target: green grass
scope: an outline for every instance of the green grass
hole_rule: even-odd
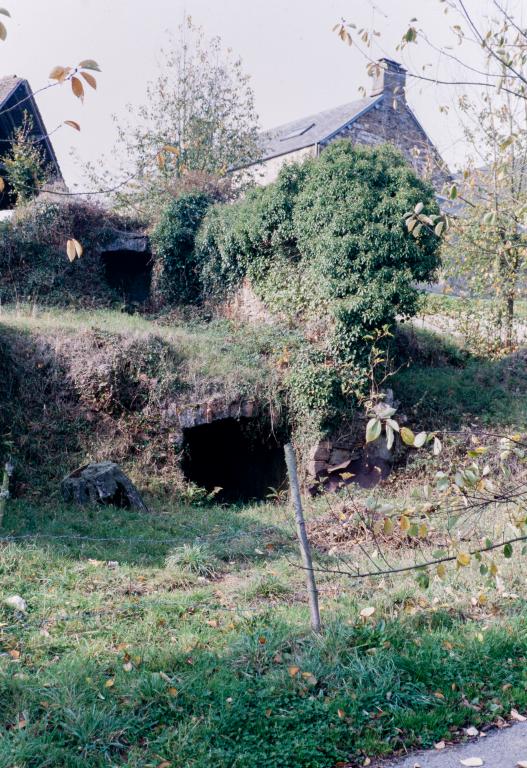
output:
[[[400,371],[392,381],[394,392],[401,403],[401,407],[410,418],[432,429],[444,428],[457,429],[463,425],[476,423],[484,427],[501,429],[514,424],[519,429],[527,428],[527,372],[507,368],[507,361],[492,362],[470,360],[462,367],[444,365],[439,367],[421,366],[417,364]]]
[[[422,426],[427,429],[458,429],[463,426],[475,425],[500,430],[514,426],[518,429],[527,428],[527,372],[525,350],[520,350],[493,361],[472,354],[451,337],[426,330],[404,326],[396,338],[394,346],[395,366],[400,366],[389,382],[401,404],[401,409],[415,426]]]
[[[495,300],[490,298],[471,298],[445,294],[437,294],[431,293],[426,296],[425,306],[427,311],[433,313],[437,312],[446,314],[457,313],[461,307],[465,310],[472,308],[476,310],[481,307],[487,307]],[[524,299],[518,299],[515,304],[515,314],[517,319],[524,321],[527,317],[527,301]]]
[[[282,353],[285,347],[290,347],[299,343],[298,335],[270,325],[257,326],[237,324],[221,318],[207,322],[174,322],[163,316],[158,318],[127,314],[114,310],[33,309],[25,304],[17,308],[9,307],[0,309],[0,326],[37,337],[74,337],[85,331],[98,331],[120,337],[147,339],[151,335],[163,339],[180,355],[180,371],[181,379],[195,398],[217,392],[235,395],[243,394],[255,396],[269,394],[277,385],[277,370],[271,361]]]
[[[286,510],[270,504],[253,507],[159,507],[149,516],[101,507],[90,511],[62,506],[35,508],[21,502],[11,502],[3,529],[13,535],[40,534],[0,545],[0,592],[3,597],[19,593],[28,603],[28,614],[20,615],[0,604],[0,768],[131,766],[145,768],[168,762],[175,768],[332,768],[338,760],[361,766],[365,758],[415,746],[428,746],[468,724],[481,725],[509,712],[511,707],[527,708],[527,604],[522,599],[493,598],[487,611],[470,609],[471,586],[457,585],[464,601],[454,600],[442,582],[417,601],[412,582],[368,582],[355,586],[319,576],[324,632],[321,637],[310,634],[302,573],[289,564],[296,550]],[[377,606],[374,621],[362,622],[358,613],[366,603]]]

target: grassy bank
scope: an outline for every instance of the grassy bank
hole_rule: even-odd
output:
[[[343,577],[319,576],[324,632],[320,638],[310,633],[301,571],[294,566],[296,549],[287,510],[275,505],[233,508],[159,508],[147,519],[135,513],[100,508],[88,513],[65,507],[35,508],[16,501],[10,507],[4,530],[21,537],[0,546],[0,589],[3,597],[17,593],[27,601],[27,614],[0,607],[0,765],[39,768],[46,766],[169,766],[209,768],[272,766],[294,768],[331,768],[339,762],[362,766],[364,758],[453,738],[463,725],[485,725],[515,708],[526,708],[527,605],[519,596],[490,590],[485,606],[473,601],[480,587],[468,573],[455,574],[445,582],[435,578],[428,592],[418,592],[413,577],[355,582]],[[361,620],[360,611],[370,605],[377,609],[371,620]],[[523,580],[520,572],[512,576],[512,589]],[[315,504],[309,515],[322,512]]]

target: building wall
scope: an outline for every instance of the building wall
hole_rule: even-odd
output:
[[[272,158],[250,168],[254,173],[254,179],[258,185],[264,186],[276,180],[280,170],[284,165],[294,163],[300,163],[309,157],[313,157],[316,152],[315,146],[311,146]]]
[[[440,156],[404,101],[398,98],[396,107],[387,95],[378,104],[350,125],[346,126],[328,141],[326,145],[334,141],[348,138],[354,143],[365,145],[377,145],[385,143],[391,143],[401,150],[418,175],[430,181],[438,193],[449,180],[448,170]],[[295,162],[302,162],[305,158],[314,156],[316,152],[315,145],[264,161],[250,168],[256,182],[263,186],[273,182],[284,164]]]
[[[391,143],[401,150],[417,174],[433,184],[438,193],[449,180],[449,174],[446,165],[404,101],[399,99],[395,108],[392,100],[385,96],[378,104],[350,125],[345,127],[334,136],[331,141],[347,138],[354,143],[365,145],[378,145],[384,143]]]

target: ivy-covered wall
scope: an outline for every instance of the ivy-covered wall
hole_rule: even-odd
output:
[[[238,204],[216,205],[208,211],[197,234],[194,260],[199,266],[202,295],[224,296],[246,278],[259,298],[284,323],[302,328],[307,343],[287,364],[291,409],[298,424],[313,433],[332,429],[341,416],[353,410],[367,383],[368,359],[372,335],[382,328],[394,326],[396,319],[415,315],[420,297],[414,283],[431,280],[439,264],[439,240],[431,227],[421,227],[418,235],[410,233],[403,216],[421,202],[428,217],[440,216],[432,186],[417,177],[400,153],[389,145],[372,148],[353,146],[345,141],[330,145],[319,158],[283,168],[275,183],[251,191]]]

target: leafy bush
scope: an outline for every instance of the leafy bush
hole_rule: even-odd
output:
[[[298,415],[315,414],[322,427],[342,409],[342,395],[362,389],[372,334],[381,328],[394,326],[397,317],[408,318],[417,312],[420,295],[414,282],[431,280],[439,263],[439,240],[431,227],[423,226],[413,233],[405,222],[405,214],[422,202],[422,209],[432,216],[439,214],[432,187],[417,177],[399,152],[388,145],[374,148],[356,147],[345,141],[330,145],[319,158],[283,168],[274,184],[252,191],[237,205],[215,206],[206,216],[196,243],[196,260],[201,263],[202,282],[208,291],[225,292],[247,276],[257,294],[274,313],[302,327],[315,348],[292,361],[291,383],[296,393],[292,400]]]
[[[4,225],[0,231],[0,300],[4,302],[28,300],[42,302],[47,304],[92,306],[96,304],[108,304],[116,297],[106,282],[100,251],[113,229],[125,229],[129,224],[100,205],[80,200],[59,201],[44,195],[17,209],[12,220]],[[69,262],[66,253],[66,241],[73,236],[82,243],[84,250],[82,258]]]
[[[200,285],[194,246],[195,235],[210,203],[208,196],[201,193],[189,193],[173,200],[164,210],[160,219],[152,234],[152,242],[156,255],[155,291],[159,300],[170,303],[181,302],[195,302],[200,296]]]
[[[18,129],[14,132],[9,151],[3,160],[9,190],[14,197],[17,205],[26,203],[38,195],[40,189],[46,180],[47,174],[44,152],[41,145],[34,135],[34,127],[33,120],[25,111],[23,121]]]

